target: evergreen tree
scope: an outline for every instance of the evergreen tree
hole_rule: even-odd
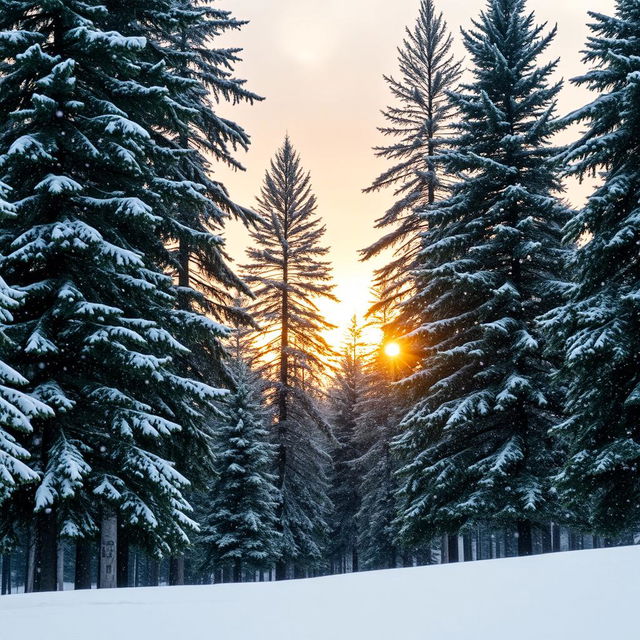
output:
[[[277,559],[280,544],[276,518],[279,496],[272,471],[275,465],[275,449],[267,440],[268,434],[264,424],[265,416],[260,404],[259,380],[243,361],[236,359],[232,368],[235,387],[221,409],[221,415],[215,426],[216,437],[215,452],[218,476],[206,496],[203,541],[207,551],[206,564],[210,567],[227,567],[232,570],[235,583],[242,581],[243,570],[264,570]]]
[[[257,338],[266,379],[271,385],[268,399],[275,412],[274,441],[278,449],[277,460],[278,487],[282,495],[279,524],[283,539],[283,559],[277,567],[277,578],[284,578],[294,564],[302,568],[314,567],[321,561],[326,540],[329,507],[328,488],[329,457],[327,451],[331,436],[330,426],[319,408],[318,396],[332,351],[323,335],[331,326],[321,315],[316,305],[317,298],[333,299],[330,266],[324,259],[328,251],[321,243],[325,229],[316,213],[316,199],[311,190],[310,176],[303,171],[298,155],[287,137],[267,172],[258,205],[264,221],[252,232],[253,246],[248,251],[247,281],[253,286],[257,301],[251,309],[262,329]]]
[[[163,232],[179,202],[183,206],[202,198],[192,183],[176,180],[182,150],[167,145],[134,116],[138,113],[168,113],[174,105],[158,73],[142,73],[152,56],[146,39],[108,29],[112,16],[103,4],[71,1],[50,4],[21,0],[4,5],[0,15],[0,167],[3,181],[10,187],[16,216],[2,225],[0,236],[1,267],[8,283],[25,296],[7,333],[20,349],[8,363],[25,372],[31,393],[54,408],[57,418],[38,421],[33,455],[42,478],[38,488],[14,493],[36,507],[41,588],[55,588],[55,535],[80,538],[95,534],[100,516],[115,510],[123,523],[136,530],[145,546],[159,552],[186,544],[188,531],[194,528],[183,493],[188,481],[165,456],[168,444],[181,432],[196,433],[221,392],[187,375],[178,363],[189,351],[176,337],[205,328],[222,338],[225,329],[198,313],[176,310],[179,294],[170,276],[162,272],[162,257],[166,252]]]
[[[586,520],[592,528],[609,536],[636,529],[640,523],[640,288],[640,266],[638,262],[638,244],[640,240],[640,210],[637,203],[640,190],[640,167],[636,147],[640,108],[637,77],[640,70],[640,45],[637,36],[640,25],[640,7],[637,2],[618,0],[616,13],[613,17],[592,13],[591,35],[584,60],[596,67],[573,82],[597,93],[594,101],[568,117],[566,121],[586,124],[586,133],[564,154],[571,172],[580,176],[602,171],[603,182],[595,191],[584,208],[572,218],[566,229],[568,240],[579,245],[571,266],[575,282],[566,304],[544,318],[555,349],[565,355],[562,379],[567,383],[568,420],[556,430],[570,446],[568,461],[558,480],[568,505]]]
[[[569,214],[556,195],[561,188],[549,141],[559,126],[552,121],[559,84],[549,84],[556,62],[538,66],[536,61],[554,39],[555,31],[545,34],[522,0],[491,0],[472,30],[462,34],[473,65],[473,81],[451,97],[460,114],[459,133],[442,159],[449,172],[461,175],[448,198],[424,211],[427,227],[420,259],[418,289],[413,305],[421,305],[424,321],[419,330],[428,346],[421,368],[408,381],[419,400],[403,421],[396,448],[403,460],[399,524],[402,538],[417,544],[437,532],[452,533],[480,522],[489,522],[495,527],[517,527],[520,555],[532,553],[532,526],[549,521],[554,499],[549,479],[557,461],[547,433],[557,422],[557,398],[551,382],[553,367],[543,354],[544,342],[535,321],[558,303],[565,251],[561,248],[561,230]]]
[[[219,115],[219,103],[252,102],[261,98],[246,90],[244,81],[233,76],[233,67],[239,60],[239,49],[218,46],[220,36],[244,26],[228,12],[194,0],[134,0],[109,7],[113,28],[126,28],[126,35],[144,37],[148,44],[145,59],[140,61],[142,70],[167,90],[169,98],[164,109],[146,110],[144,103],[135,104],[132,116],[150,131],[160,151],[153,162],[164,171],[172,188],[164,196],[165,211],[159,230],[164,241],[156,258],[159,267],[175,275],[179,285],[177,302],[179,309],[172,330],[181,343],[190,348],[175,362],[183,374],[203,382],[228,385],[230,381],[225,370],[219,323],[251,323],[251,319],[232,303],[234,297],[249,291],[229,266],[221,233],[228,218],[233,217],[247,223],[255,220],[255,215],[232,200],[223,184],[213,178],[213,162],[243,169],[233,154],[238,148],[247,150],[250,140],[246,132],[236,123]],[[188,479],[201,483],[206,481],[211,469],[207,452],[208,435],[202,425],[210,424],[212,416],[207,416],[193,429],[183,430],[177,446],[169,455],[190,470]],[[182,558],[172,559],[170,583],[180,584],[184,573]],[[200,315],[201,323],[182,322],[182,312],[188,319],[194,311]],[[170,163],[166,162],[167,149],[171,150]],[[192,460],[200,460],[203,464],[194,465]]]
[[[357,437],[358,420],[361,400],[365,389],[365,376],[363,368],[363,353],[362,330],[355,316],[348,330],[347,339],[330,392],[330,403],[333,431],[338,443],[332,453],[333,469],[331,498],[333,505],[331,528],[331,543],[330,554],[335,572],[359,571],[359,564],[357,514],[360,508],[361,488],[361,479],[357,461],[360,456],[360,449]]]
[[[373,258],[389,248],[395,248],[394,258],[375,272],[377,285],[382,287],[381,303],[398,305],[413,291],[413,281],[410,275],[420,249],[420,237],[425,228],[425,220],[419,211],[446,191],[448,180],[446,172],[439,158],[444,138],[448,135],[455,113],[455,108],[447,96],[447,90],[455,90],[461,75],[461,66],[451,52],[453,42],[442,14],[437,11],[433,0],[421,0],[419,16],[414,27],[406,30],[406,37],[397,54],[401,78],[384,77],[397,104],[382,112],[388,124],[379,130],[383,135],[394,140],[387,145],[376,148],[377,155],[393,163],[391,167],[377,178],[367,191],[376,191],[393,187],[396,200],[392,206],[376,223],[376,228],[389,230],[380,239],[362,252],[365,259]],[[404,323],[413,324],[407,317]]]
[[[53,415],[51,409],[41,402],[19,389],[27,385],[27,380],[14,369],[5,363],[5,356],[9,356],[15,346],[7,335],[4,326],[12,321],[12,311],[18,307],[22,296],[19,292],[8,287],[0,276],[0,506],[8,497],[12,488],[18,484],[38,481],[38,475],[26,463],[30,457],[28,449],[17,440],[18,436],[22,441],[33,431],[31,419]],[[5,199],[5,186],[0,182],[0,222],[13,214],[12,208]],[[8,535],[11,525],[4,517],[0,526],[0,547],[4,537]]]
[[[395,520],[397,514],[396,481],[397,464],[392,453],[392,442],[397,433],[397,428],[401,414],[389,364],[383,352],[379,349],[372,357],[365,368],[364,390],[357,406],[357,420],[356,439],[361,455],[356,461],[356,467],[362,480],[360,489],[361,503],[357,514],[359,547],[361,554],[361,564],[363,569],[377,569],[396,568],[401,552],[396,543],[397,531]]]

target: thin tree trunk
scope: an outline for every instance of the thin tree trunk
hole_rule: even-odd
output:
[[[169,566],[169,584],[173,586],[184,585],[185,583],[185,560],[184,556],[175,556],[170,559]]]
[[[26,556],[25,577],[25,593],[30,593],[34,591],[35,581],[36,549],[36,534],[35,525],[32,524],[29,528],[28,540]]]
[[[459,562],[459,561],[458,535],[448,535],[447,538],[447,559],[448,563],[455,563]]]
[[[76,542],[75,555],[75,579],[74,586],[75,590],[84,590],[92,588],[91,562],[92,558],[92,544],[90,540],[81,539]]]
[[[100,551],[100,563],[99,588],[106,588],[111,589],[117,587],[117,541],[118,535],[117,528],[117,517],[113,510],[105,509],[102,519],[101,526]]]
[[[531,522],[526,520],[521,520],[517,522],[518,542],[518,557],[533,555],[533,531]]]
[[[473,547],[472,538],[471,534],[464,534],[463,539],[463,544],[464,562],[468,562],[473,560]]]
[[[56,591],[57,585],[57,532],[56,513],[54,508],[50,508],[36,515],[36,543],[35,562],[34,591],[41,592]]]
[[[120,529],[118,533],[117,546],[117,588],[125,588],[130,587],[129,574],[129,566],[130,546],[128,536],[124,530]]]
[[[56,569],[57,577],[57,591],[64,591],[64,567],[65,549],[63,541],[59,541],[57,551],[57,565]]]
[[[233,572],[233,581],[236,583],[240,583],[243,581],[242,568],[242,564],[241,559],[237,558],[234,563]]]
[[[151,586],[156,587],[159,585],[159,571],[160,569],[158,560],[149,556],[147,566],[147,586]]]
[[[11,553],[5,553],[2,557],[2,566],[1,587],[0,591],[2,595],[7,595],[11,594]]]
[[[542,554],[550,553],[553,549],[552,534],[552,530],[553,524],[549,523],[542,527],[541,536],[542,534]]]

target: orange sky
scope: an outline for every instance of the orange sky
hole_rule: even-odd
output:
[[[390,194],[368,195],[360,193],[387,165],[372,154],[371,148],[382,140],[375,128],[382,123],[380,111],[390,100],[382,75],[396,73],[396,48],[402,40],[404,26],[414,22],[419,6],[419,0],[220,0],[218,5],[251,22],[243,30],[226,38],[229,46],[242,46],[244,62],[237,68],[237,75],[247,79],[249,88],[267,98],[261,104],[220,109],[243,125],[254,140],[250,152],[239,157],[248,170],[240,174],[218,167],[217,175],[228,187],[236,201],[252,207],[268,162],[288,131],[311,175],[321,214],[325,220],[340,305],[322,305],[329,319],[340,327],[330,338],[337,345],[352,314],[363,315],[368,303],[372,264],[359,262],[357,251],[379,237],[372,224],[391,201]],[[540,20],[559,25],[559,34],[548,56],[561,58],[559,76],[570,78],[584,72],[580,54],[587,36],[586,8],[611,14],[615,0],[529,0],[529,6]],[[440,0],[439,7],[443,10],[456,39],[457,52],[463,55],[459,34],[459,26],[467,26],[485,5],[485,0]],[[228,231],[229,253],[242,264],[248,236],[243,228],[233,224]],[[581,105],[588,97],[584,90],[566,86],[560,101],[561,113]],[[572,184],[569,195],[578,202],[581,190]]]

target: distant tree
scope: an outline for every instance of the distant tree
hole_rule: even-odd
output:
[[[278,487],[283,495],[279,515],[283,558],[276,568],[278,580],[290,575],[294,564],[304,569],[315,566],[322,560],[328,529],[327,521],[330,503],[328,495],[330,459],[327,450],[332,438],[330,427],[318,404],[319,391],[323,388],[328,359],[333,353],[322,332],[332,327],[321,314],[315,303],[318,298],[334,300],[330,266],[324,258],[329,250],[321,245],[325,229],[316,213],[316,199],[311,190],[310,176],[302,170],[299,157],[287,136],[267,171],[258,204],[264,221],[251,233],[253,245],[247,252],[250,262],[245,268],[247,281],[252,286],[257,299],[251,310],[262,329],[256,338],[263,364],[264,376],[270,384],[268,399],[275,412],[274,441],[277,447]]]
[[[450,135],[455,109],[446,92],[455,89],[462,73],[461,65],[451,52],[453,42],[442,14],[437,11],[433,0],[421,0],[419,16],[414,27],[406,30],[406,38],[397,53],[401,78],[384,77],[397,104],[386,109],[383,113],[388,125],[379,129],[383,135],[394,140],[387,145],[376,147],[377,155],[393,163],[391,167],[377,178],[367,192],[393,188],[396,199],[392,206],[376,223],[376,228],[388,230],[381,238],[361,253],[365,259],[373,258],[389,248],[395,248],[394,258],[376,271],[376,284],[381,287],[381,303],[398,305],[414,290],[411,275],[420,247],[420,235],[426,228],[426,221],[420,210],[446,192],[449,180],[447,172],[439,158],[445,138]]]
[[[587,132],[564,154],[570,172],[581,177],[600,173],[604,180],[589,199],[585,207],[572,218],[567,227],[567,239],[580,245],[570,268],[574,276],[574,285],[566,302],[544,320],[554,349],[564,355],[562,378],[568,388],[567,400],[569,417],[557,430],[570,447],[567,464],[558,477],[559,487],[570,510],[585,519],[593,530],[612,537],[637,529],[640,524],[640,266],[638,259],[638,245],[640,241],[640,167],[637,150],[637,135],[640,119],[637,79],[640,73],[640,43],[637,36],[640,25],[640,7],[636,1],[618,0],[614,17],[591,12],[593,22],[584,60],[595,66],[587,74],[574,80],[575,84],[588,87],[597,94],[594,101],[569,116],[566,121],[585,124]]]
[[[347,331],[347,337],[329,393],[329,402],[333,429],[337,442],[332,451],[333,467],[331,497],[333,506],[330,541],[330,554],[335,572],[359,571],[358,530],[357,515],[360,509],[362,480],[357,462],[361,454],[357,435],[358,421],[362,398],[365,388],[364,357],[364,347],[361,328],[355,316]]]
[[[404,419],[395,449],[402,459],[399,521],[401,537],[409,544],[420,544],[436,532],[453,533],[480,522],[490,522],[494,528],[517,527],[519,555],[533,553],[532,528],[548,522],[555,506],[549,479],[558,461],[547,432],[558,424],[558,398],[552,382],[553,366],[544,354],[545,344],[536,320],[558,303],[566,251],[561,246],[561,230],[570,214],[557,195],[562,189],[549,140],[559,127],[552,118],[560,84],[549,84],[556,62],[537,67],[536,61],[555,36],[536,25],[523,0],[491,0],[472,31],[464,32],[464,42],[473,63],[473,81],[450,96],[460,115],[457,136],[443,158],[448,173],[460,175],[449,198],[425,210],[426,231],[418,271],[418,290],[413,303],[422,308],[423,325],[418,329],[428,347],[422,365],[409,381],[418,402]]]
[[[214,568],[225,568],[232,573],[234,582],[241,582],[245,570],[264,570],[273,564],[279,555],[280,535],[277,530],[277,514],[280,498],[273,473],[275,465],[275,447],[268,442],[268,433],[265,426],[265,413],[261,405],[260,380],[242,360],[235,360],[231,367],[235,388],[221,407],[221,414],[215,425],[215,453],[217,476],[202,502],[205,510],[202,541],[206,549],[205,567]]]

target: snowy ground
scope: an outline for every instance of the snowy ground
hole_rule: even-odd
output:
[[[640,602],[640,547],[555,554],[525,559],[512,559],[379,572],[279,583],[91,591],[7,596],[0,598],[0,640],[439,640],[590,640],[629,639],[638,637],[637,609]]]

